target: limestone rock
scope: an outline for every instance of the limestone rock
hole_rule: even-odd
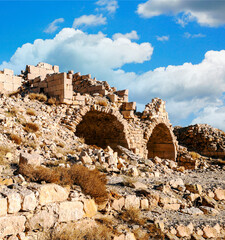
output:
[[[41,186],[39,189],[39,202],[41,205],[45,205],[52,202],[58,202],[67,200],[69,193],[69,192],[67,189],[55,184],[48,184]]]
[[[37,204],[37,200],[34,193],[31,191],[27,189],[25,190],[20,191],[20,193],[22,197],[22,210],[25,211],[32,211],[36,208]]]
[[[216,189],[214,193],[215,193],[215,199],[218,200],[225,200],[225,190],[221,189]]]
[[[85,216],[89,218],[94,217],[97,212],[97,207],[94,200],[92,199],[84,199],[83,202],[84,202],[84,206]]]
[[[27,226],[26,226],[29,230],[33,230],[42,229],[46,230],[50,228],[54,225],[55,221],[54,215],[53,211],[43,210],[36,213],[28,218]]]
[[[35,153],[31,154],[30,154],[26,152],[21,152],[20,155],[19,164],[29,164],[35,166],[40,166],[43,160],[41,156],[40,155]]]
[[[25,224],[26,218],[23,216],[9,216],[5,217],[0,217],[0,238],[2,238],[8,235],[16,235],[16,234],[24,231],[25,229]]]
[[[3,216],[7,214],[7,199],[3,197],[0,195],[0,216]]]
[[[82,203],[78,201],[73,201],[75,202],[63,202],[59,204],[59,222],[65,222],[72,221],[76,221],[80,219],[84,216],[83,205]]]
[[[128,195],[127,197],[126,195],[125,202],[125,209],[136,208],[137,210],[140,206],[140,200],[137,196],[136,198],[136,195]]]
[[[112,204],[112,208],[117,211],[120,211],[123,207],[125,203],[125,201],[124,197],[122,197],[118,199],[114,199]]]

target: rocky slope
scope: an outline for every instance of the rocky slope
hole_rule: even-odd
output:
[[[223,162],[219,161],[212,161],[212,159],[188,152],[183,146],[179,148],[177,162],[156,157],[152,159],[142,159],[125,148],[119,147],[122,153],[120,156],[109,147],[102,149],[96,146],[85,145],[84,140],[74,136],[73,128],[62,120],[72,111],[72,106],[66,105],[51,105],[27,98],[1,96],[0,101],[0,167],[1,171],[0,182],[0,239],[20,240],[47,239],[128,239],[225,239],[225,178]],[[31,164],[31,166],[41,166],[45,169],[70,169],[75,165],[84,165],[90,170],[97,169],[107,176],[107,184],[108,200],[97,204],[91,196],[83,193],[82,186],[72,185],[62,186],[42,181],[37,183],[28,181],[27,177],[17,172],[20,164]],[[197,131],[192,141],[202,139]],[[198,149],[193,146],[192,151]]]

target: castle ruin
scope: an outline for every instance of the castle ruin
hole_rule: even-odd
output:
[[[156,98],[146,105],[145,110],[141,113],[136,113],[136,102],[128,102],[128,90],[123,90],[117,91],[117,88],[112,87],[105,81],[98,81],[94,78],[92,79],[90,74],[82,75],[79,72],[75,73],[71,71],[60,73],[58,66],[53,66],[46,63],[39,63],[37,66],[27,65],[25,70],[19,76],[15,76],[12,70],[4,69],[0,74],[0,93],[8,93],[19,90],[29,92],[45,94],[48,98],[54,98],[60,103],[73,105],[73,111],[68,113],[66,117],[62,119],[62,123],[71,125],[76,135],[84,138],[86,143],[90,145],[96,145],[103,148],[109,146],[119,152],[118,144],[131,150],[135,153],[143,157],[152,158],[156,156],[166,159],[176,160],[178,144],[174,135],[172,126],[168,118],[168,115],[165,109],[165,103],[163,100]]]

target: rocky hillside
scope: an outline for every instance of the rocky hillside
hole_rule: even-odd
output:
[[[177,162],[156,157],[152,159],[144,159],[123,147],[119,147],[122,154],[115,153],[109,146],[105,149],[85,144],[85,140],[75,136],[73,127],[63,121],[66,117],[73,110],[73,106],[62,104],[45,103],[45,99],[31,100],[28,95],[24,98],[1,96],[0,101],[0,167],[1,171],[0,182],[0,239],[20,240],[75,239],[112,239],[116,240],[155,239],[225,239],[225,168],[222,161],[213,161],[209,158],[190,152],[183,147],[179,147]],[[202,135],[193,129],[192,150],[198,151],[200,144],[193,146],[194,141],[200,141]]]

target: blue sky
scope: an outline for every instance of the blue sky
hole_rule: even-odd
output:
[[[0,1],[0,70],[4,68],[12,68],[16,73],[25,68],[25,64],[36,64],[41,61],[59,65],[62,72],[73,69],[84,74],[90,73],[98,79],[107,81],[119,89],[128,88],[130,92],[130,101],[136,101],[140,110],[154,97],[159,97],[166,100],[170,119],[173,125],[186,125],[196,123],[207,123],[219,128],[225,130],[225,107],[224,103],[225,77],[225,0],[149,0],[137,1],[133,0],[127,1],[106,0],[86,1],[31,1]]]

